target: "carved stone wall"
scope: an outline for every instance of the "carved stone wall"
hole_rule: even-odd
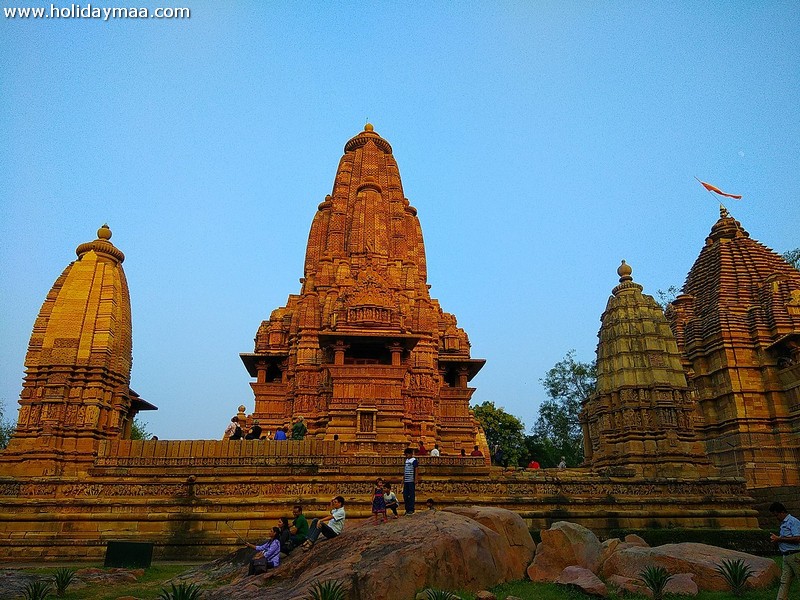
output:
[[[293,505],[301,502],[308,516],[324,516],[331,496],[345,496],[348,521],[370,517],[374,478],[380,475],[400,491],[403,459],[399,454],[343,455],[341,442],[308,441],[298,442],[234,441],[131,441],[102,442],[94,465],[85,477],[0,477],[0,560],[99,560],[104,554],[107,540],[153,541],[157,558],[214,558],[241,545],[227,523],[248,540],[264,540],[278,516],[289,516]],[[421,457],[417,502],[433,497],[439,505],[483,505],[504,507],[520,513],[533,528],[547,528],[553,521],[566,519],[600,531],[621,527],[705,527],[748,528],[756,526],[756,514],[742,482],[715,478],[687,480],[648,479],[626,475],[599,475],[586,470],[505,472],[487,466],[480,458]]]

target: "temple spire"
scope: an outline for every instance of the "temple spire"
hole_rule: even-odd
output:
[[[694,432],[693,426],[694,412],[677,345],[661,308],[651,296],[642,294],[642,286],[633,282],[631,266],[623,260],[617,271],[620,283],[615,287],[602,316],[597,351],[597,389],[585,404],[581,416],[584,433],[586,459],[593,469],[628,468],[643,476],[693,476],[710,473],[710,464]]]

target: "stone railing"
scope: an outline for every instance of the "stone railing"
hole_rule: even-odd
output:
[[[311,467],[323,470],[335,470],[341,467],[362,466],[401,467],[405,457],[397,453],[352,454],[343,452],[343,444],[338,441],[326,441],[308,439],[299,441],[249,440],[187,440],[183,441],[159,440],[109,440],[101,442],[94,464],[96,468],[211,467]],[[420,466],[459,467],[485,467],[485,458],[452,456],[434,457],[425,456],[419,458]]]

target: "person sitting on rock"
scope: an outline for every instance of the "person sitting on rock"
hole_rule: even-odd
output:
[[[385,506],[387,510],[391,510],[393,512],[394,518],[398,518],[398,513],[399,503],[396,495],[391,489],[391,484],[387,482],[384,485],[384,494]]]
[[[427,508],[430,511],[434,511],[434,513],[437,509],[435,503],[435,502],[432,498],[428,498],[426,502]]]
[[[274,438],[275,441],[287,440],[287,434],[288,428],[284,426],[285,427],[279,428],[277,429]]]
[[[303,544],[308,534],[309,528],[308,522],[305,516],[301,505],[295,505],[292,510],[293,516],[294,517],[290,528],[292,544],[293,547],[297,547]]]
[[[294,547],[291,540],[291,532],[288,517],[280,517],[279,520],[280,535],[279,540],[282,553],[288,555]]]
[[[337,536],[342,532],[344,525],[346,516],[344,508],[345,501],[342,496],[337,496],[332,499],[330,504],[332,508],[329,516],[318,519],[316,518],[312,520],[311,526],[306,540],[302,546],[304,553],[312,548],[321,533],[326,539],[331,539]]]
[[[272,536],[268,541],[263,544],[258,546],[247,542],[247,546],[257,551],[250,562],[248,570],[248,576],[263,573],[267,570],[279,566],[280,560],[280,537],[281,531],[279,527],[272,527]]]

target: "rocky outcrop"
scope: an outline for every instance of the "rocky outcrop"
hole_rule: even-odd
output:
[[[571,566],[565,568],[555,582],[556,584],[577,587],[585,593],[593,596],[608,597],[608,591],[606,586],[600,578],[589,570],[578,566]]]
[[[316,581],[339,580],[346,590],[348,600],[401,599],[414,598],[416,592],[424,588],[482,590],[506,581],[521,579],[525,573],[525,565],[533,556],[533,544],[524,542],[525,535],[529,536],[524,520],[507,510],[482,508],[473,513],[481,522],[454,511],[424,511],[379,525],[367,522],[347,527],[343,534],[331,540],[319,541],[309,553],[295,551],[278,568],[263,575],[246,577],[246,566],[235,567],[236,574],[231,580],[230,569],[221,563],[202,572],[201,576],[217,573],[230,583],[207,593],[204,597],[210,600],[268,599],[273,600],[298,600],[306,598],[309,587]],[[202,577],[189,576],[180,579],[202,582]]]
[[[531,581],[548,582],[554,582],[566,567],[573,566],[579,566],[596,574],[600,566],[601,545],[595,534],[583,526],[567,522],[557,522],[552,525],[550,529],[541,531],[542,541],[538,544],[534,560],[526,571]]]
[[[780,574],[777,565],[770,559],[708,545],[695,543],[681,543],[650,547],[631,546],[616,549],[602,565],[601,576],[608,577],[615,575],[621,575],[625,577],[635,577],[648,566],[662,566],[672,574],[687,573],[694,573],[696,582],[700,590],[728,590],[727,584],[715,568],[725,559],[732,560],[741,559],[754,571],[749,581],[750,585],[759,588],[769,586]]]

